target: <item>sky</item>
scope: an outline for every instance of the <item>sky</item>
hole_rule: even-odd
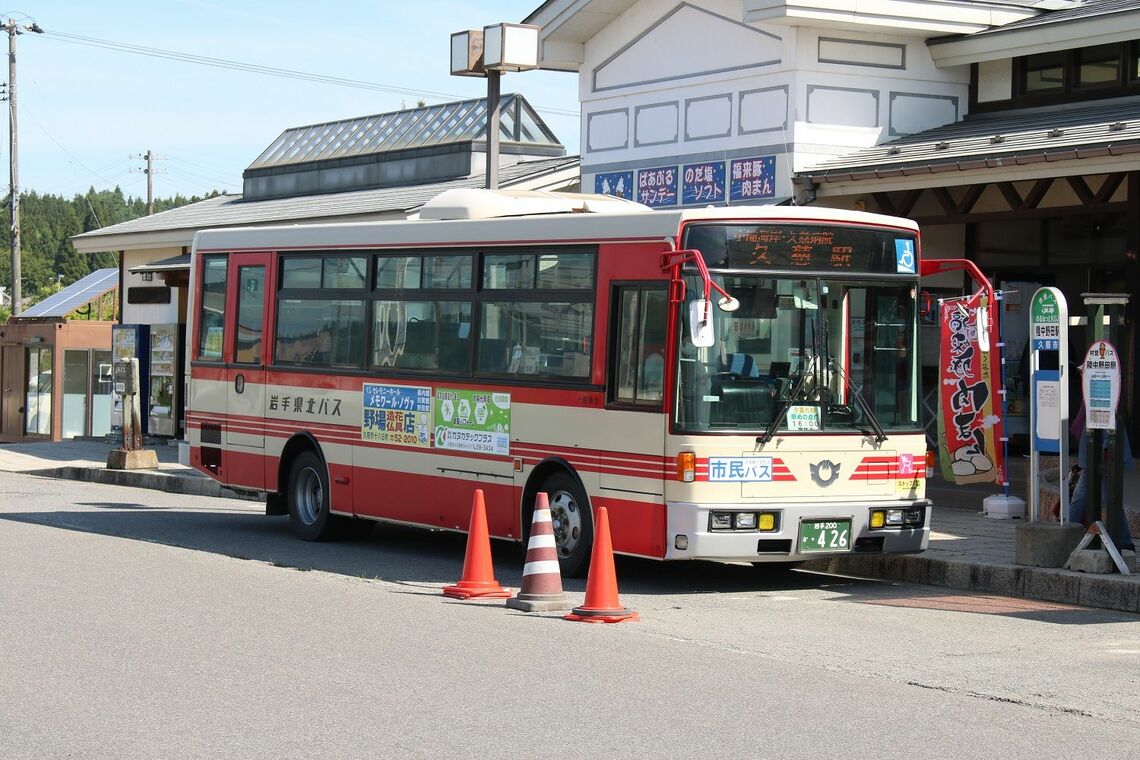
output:
[[[430,104],[486,96],[486,79],[450,76],[450,34],[501,22],[521,22],[542,0],[329,0],[319,3],[284,0],[119,0],[85,1],[21,0],[26,4],[0,10],[0,19],[39,24],[45,34],[24,33],[16,38],[20,190],[71,197],[93,187],[99,190],[120,187],[127,196],[146,197],[145,153],[154,152],[154,196],[201,195],[212,190],[241,193],[241,172],[287,128],[414,107],[420,98]],[[523,93],[572,155],[579,153],[577,76],[573,73],[533,71],[504,74],[501,91]],[[364,89],[204,65],[108,48],[105,43],[149,48],[211,59],[366,82],[383,89]],[[10,157],[6,141],[0,141],[0,176]]]

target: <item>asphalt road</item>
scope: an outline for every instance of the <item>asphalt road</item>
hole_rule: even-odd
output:
[[[641,622],[602,626],[565,622],[556,613],[524,614],[492,602],[466,603],[445,599],[438,590],[459,578],[465,539],[451,534],[381,527],[365,542],[311,545],[291,538],[285,519],[263,516],[258,504],[0,473],[0,757],[569,757],[996,757],[1007,758],[1136,757],[1140,743],[1140,616],[807,573],[766,574],[749,567],[618,559],[622,603],[641,611]],[[497,578],[507,586],[520,583],[522,551],[505,543],[495,547]],[[567,591],[581,600],[583,581],[566,581]]]

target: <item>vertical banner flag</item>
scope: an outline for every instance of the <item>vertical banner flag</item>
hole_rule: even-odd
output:
[[[964,299],[947,300],[941,303],[939,424],[944,476],[956,484],[1005,482],[1001,445],[1002,421],[996,404],[1000,385],[1000,356],[982,348],[983,342],[995,347],[999,342],[996,337],[980,341],[979,324],[997,325],[992,304],[981,292]],[[985,310],[991,319],[978,319]]]

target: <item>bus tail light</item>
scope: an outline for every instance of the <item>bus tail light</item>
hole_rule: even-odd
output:
[[[937,463],[937,455],[935,450],[927,450],[925,458],[925,478],[931,478]]]
[[[684,482],[693,482],[695,478],[696,457],[694,452],[679,452],[676,457],[676,475],[678,480]]]

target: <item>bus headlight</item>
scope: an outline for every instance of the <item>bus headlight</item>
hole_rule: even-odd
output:
[[[710,520],[710,530],[732,530],[733,526],[733,515],[729,512],[712,512]]]
[[[775,530],[778,524],[778,513],[746,511],[739,512],[721,511],[714,511],[710,513],[709,526],[710,531],[754,531],[769,532]]]
[[[734,523],[737,530],[755,530],[757,526],[757,517],[756,513],[750,512],[741,512],[735,514]]]
[[[869,517],[869,525],[870,529],[894,528],[909,528],[922,527],[925,521],[925,511],[921,506],[916,507],[885,509],[876,509],[871,511]]]

